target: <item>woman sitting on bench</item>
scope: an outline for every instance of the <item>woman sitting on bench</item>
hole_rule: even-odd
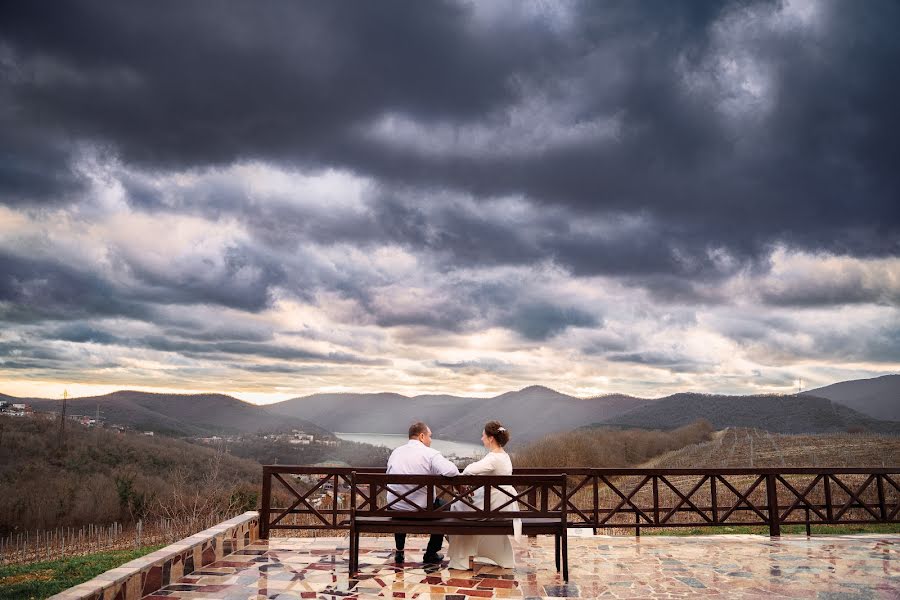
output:
[[[449,569],[470,570],[470,557],[481,557],[489,559],[502,568],[514,568],[515,564],[514,555],[508,535],[451,535],[449,546]],[[490,421],[485,425],[481,440],[488,452],[484,458],[467,466],[461,474],[465,475],[512,475],[513,469],[510,458],[503,448],[510,439],[509,432],[497,421]],[[491,506],[502,506],[511,499],[506,495],[495,491],[492,495]],[[474,491],[472,504],[476,506],[484,506],[484,490],[482,486]],[[521,519],[514,519],[513,532],[517,541],[521,538]],[[518,511],[518,505],[515,501],[503,507],[503,511]],[[451,510],[468,510],[463,503],[454,503]],[[506,492],[515,495],[515,489],[511,486],[503,486]]]

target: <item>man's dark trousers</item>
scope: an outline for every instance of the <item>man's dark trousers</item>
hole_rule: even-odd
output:
[[[443,534],[432,534],[427,545],[425,552],[426,555],[431,555],[435,554],[441,549],[443,540]],[[406,535],[405,533],[395,533],[395,549],[398,551],[404,551],[405,547]],[[447,503],[441,499],[435,499],[432,507],[437,508]],[[395,518],[404,518],[402,517],[392,517]]]

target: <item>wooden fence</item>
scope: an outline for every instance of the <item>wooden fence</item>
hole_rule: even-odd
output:
[[[628,529],[639,535],[642,528],[660,528],[759,525],[768,527],[770,535],[779,536],[783,525],[805,525],[808,535],[812,525],[900,523],[900,467],[889,468],[641,469],[565,469],[569,482],[566,500],[569,528]],[[274,530],[340,530],[349,528],[350,473],[355,472],[379,473],[384,469],[328,468],[275,465],[263,467],[261,519],[261,536],[266,537]],[[561,473],[562,469],[516,469],[516,475]]]

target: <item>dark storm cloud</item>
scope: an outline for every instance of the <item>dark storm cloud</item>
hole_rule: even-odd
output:
[[[420,327],[437,331],[449,331],[457,333],[469,333],[493,327],[503,327],[531,341],[545,341],[573,327],[602,327],[603,321],[598,316],[540,290],[533,289],[533,282],[511,278],[497,280],[490,278],[447,282],[430,291],[428,299],[419,303],[402,303],[369,301],[362,304],[368,316],[380,327]]]
[[[45,259],[34,259],[16,255],[0,250],[0,320],[12,322],[25,323],[47,320],[69,320],[100,316],[118,316],[141,318],[149,316],[149,311],[142,304],[124,299],[117,289],[102,277],[94,273]]]
[[[120,337],[109,332],[95,327],[89,324],[80,322],[78,323],[71,323],[45,332],[42,336],[46,339],[65,341],[80,343],[93,343],[106,345],[113,344],[121,344],[125,341]]]
[[[149,268],[137,260],[127,260],[128,271],[138,279],[141,285],[135,287],[134,293],[144,301],[166,304],[192,304],[199,303],[221,305],[253,312],[257,312],[269,306],[271,288],[284,282],[286,277],[285,271],[275,258],[256,251],[252,248],[233,245],[224,249],[221,256],[216,256],[214,260],[206,258],[188,267],[175,265],[164,270]]]
[[[300,154],[316,161],[315,148],[345,135],[349,128],[387,110],[397,110],[431,119],[472,118],[512,99],[508,77],[543,59],[553,39],[538,28],[479,32],[468,25],[468,9],[453,2],[391,2],[361,5],[350,2],[272,2],[263,10],[253,2],[183,4],[178,2],[140,3],[73,2],[61,5],[23,4],[5,6],[1,35],[19,72],[13,94],[22,118],[35,127],[49,121],[80,137],[112,142],[126,160],[161,166],[224,163],[246,156],[277,157]]]
[[[652,367],[663,368],[675,372],[704,372],[714,365],[686,356],[679,356],[675,353],[670,353],[651,351],[641,352],[610,353],[605,356],[606,360],[613,362],[629,363]]]
[[[390,363],[382,359],[368,358],[341,352],[316,352],[290,346],[267,343],[244,341],[208,341],[189,339],[180,339],[167,335],[122,336],[82,323],[77,323],[49,330],[40,334],[44,339],[150,349],[158,351],[179,353],[188,356],[199,358],[238,355],[305,362],[322,362],[343,364],[382,365]],[[0,344],[0,355],[6,353],[12,355],[14,350],[19,349],[26,353],[21,355],[31,357],[39,350],[30,345]],[[44,358],[62,358],[54,354]]]
[[[84,177],[76,172],[71,161],[72,149],[51,136],[39,136],[34,132],[21,130],[21,125],[12,120],[0,117],[0,204],[15,206],[30,205],[34,203],[55,204],[70,201],[87,187]]]
[[[201,261],[195,270],[167,271],[151,270],[134,261],[121,263],[137,280],[137,284],[116,286],[103,276],[85,268],[78,268],[45,258],[28,258],[0,250],[0,302],[7,302],[0,309],[0,319],[15,322],[33,322],[48,319],[73,320],[86,317],[121,316],[150,320],[154,314],[150,304],[211,304],[257,312],[269,306],[271,288],[284,280],[284,271],[273,260],[244,248],[232,247],[226,249],[221,259],[221,269],[210,275],[214,265]]]
[[[374,318],[376,324],[382,327],[420,326],[438,330],[461,332],[471,328],[478,313],[475,307],[465,306],[455,300],[443,302],[435,306],[419,307],[408,309],[383,308],[370,305],[366,309]]]
[[[277,364],[250,365],[242,364],[233,364],[230,368],[238,369],[249,372],[268,374],[323,374],[326,372],[323,368],[316,366],[299,366],[288,364],[281,363]]]
[[[859,274],[843,277],[837,280],[829,275],[823,278],[811,281],[787,281],[777,287],[765,288],[761,290],[761,300],[771,306],[794,307],[823,307],[865,303],[900,306],[900,285],[891,286],[891,282],[883,280],[867,281]]]
[[[514,372],[521,369],[515,365],[502,361],[494,359],[478,359],[465,361],[451,362],[434,361],[434,366],[469,375],[473,375],[493,373],[497,373],[501,374]]]
[[[166,339],[184,340],[186,343],[199,344],[190,346],[195,353],[197,348],[204,349],[215,349],[219,343],[229,343],[234,342],[257,347],[256,343],[269,341],[272,337],[271,331],[268,332],[213,323],[198,329],[182,329],[168,328],[160,330]],[[167,349],[159,343],[158,337],[126,337],[103,328],[83,322],[75,322],[45,330],[40,334],[44,339],[66,341],[80,343],[93,343],[105,345],[139,346],[157,349]],[[265,352],[272,347],[268,345],[259,345]],[[207,345],[201,343],[212,343]]]
[[[243,355],[286,360],[292,360],[310,362],[325,362],[349,364],[361,364],[382,365],[388,363],[381,359],[371,359],[340,352],[323,353],[287,346],[273,344],[242,342],[237,341],[233,342],[202,343],[187,341],[174,340],[168,337],[158,336],[149,336],[134,340],[129,340],[129,345],[146,347],[155,350],[180,353],[189,356],[202,357],[206,355]]]
[[[549,238],[538,244],[497,223],[460,210],[419,214],[414,207],[378,200],[374,207],[377,229],[364,221],[324,223],[324,230],[357,242],[382,236],[445,251],[458,264],[525,261],[549,256],[577,274],[646,275],[673,270],[686,278],[706,278],[716,273],[705,261],[709,246],[728,248],[738,261],[758,261],[778,241],[802,248],[865,255],[900,253],[900,212],[897,169],[900,81],[890,75],[900,56],[900,42],[894,34],[900,15],[897,3],[818,3],[820,29],[766,26],[783,7],[777,3],[653,3],[615,2],[574,4],[566,26],[554,27],[543,17],[478,22],[473,7],[457,3],[269,3],[263,11],[253,4],[71,2],[47,8],[40,3],[5,5],[0,32],[4,47],[6,113],[16,115],[4,143],[9,156],[22,156],[23,165],[6,160],[4,185],[25,190],[6,198],[44,197],[75,182],[60,153],[66,139],[95,141],[131,164],[163,169],[181,169],[248,159],[348,168],[391,185],[460,190],[478,197],[514,194],[588,215],[647,214],[661,226],[645,238],[609,241],[564,235],[548,224]],[[508,126],[508,113],[537,90],[546,97],[549,112],[563,108],[561,128],[609,118],[618,123],[616,135],[555,144],[536,152],[506,154],[489,143],[485,152],[444,155],[439,135],[433,152],[364,134],[382,115],[400,115],[426,127],[480,127],[489,132]],[[740,103],[743,81],[729,82],[719,66],[736,55],[747,57],[767,79],[764,115],[736,124],[718,108],[724,102]],[[255,210],[255,231],[275,242],[320,235],[309,219],[290,212]],[[130,199],[145,207],[161,207],[152,187],[132,181]],[[218,211],[249,200],[223,190]],[[426,219],[436,219],[440,229],[425,238]],[[673,257],[679,253],[695,259],[691,267]],[[727,29],[728,18],[744,20]]]
[[[167,328],[162,330],[163,335],[202,341],[232,341],[255,342],[263,342],[271,340],[273,336],[271,329],[257,329],[234,326],[226,324],[207,324],[199,329]]]
[[[515,331],[527,339],[535,341],[542,341],[550,338],[571,327],[594,327],[600,324],[595,316],[579,309],[563,307],[549,303],[524,303],[499,320],[499,324]]]
[[[43,347],[39,348],[32,347],[26,344],[10,342],[0,342],[0,357],[16,359],[31,359],[37,361],[60,361],[67,358],[65,354],[55,349]]]

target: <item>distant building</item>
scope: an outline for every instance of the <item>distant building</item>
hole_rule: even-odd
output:
[[[34,411],[30,405],[22,403],[12,403],[5,401],[0,404],[0,410],[4,415],[16,417],[31,417],[34,415]]]

